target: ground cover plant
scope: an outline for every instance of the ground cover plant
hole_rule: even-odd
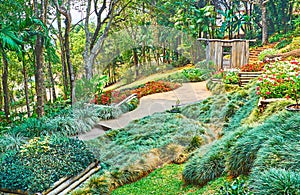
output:
[[[96,191],[106,193],[119,186],[136,181],[147,174],[165,163],[175,162],[180,164],[186,160],[188,152],[193,150],[208,142],[210,139],[214,139],[208,129],[202,124],[196,121],[187,118],[180,114],[170,113],[159,113],[131,122],[125,129],[112,130],[97,139],[86,142],[99,160],[103,163],[104,170],[96,175],[86,183],[84,188],[73,194],[87,193],[91,193]]]
[[[2,155],[0,161],[0,188],[12,190],[20,190],[32,194],[46,190],[55,182],[62,178],[76,175],[83,170],[95,159],[92,153],[86,148],[85,144],[81,141],[65,137],[51,136],[47,136],[43,137],[36,137],[23,144],[18,148],[11,148],[11,150]]]

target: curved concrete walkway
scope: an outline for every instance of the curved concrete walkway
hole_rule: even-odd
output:
[[[124,114],[119,118],[111,120],[104,121],[100,121],[98,126],[97,124],[90,132],[76,136],[82,140],[88,140],[96,138],[101,135],[105,133],[105,132],[101,126],[105,126],[114,129],[122,128],[128,125],[129,122],[133,120],[139,119],[157,112],[162,112],[171,109],[172,105],[176,105],[176,103],[179,99],[180,104],[186,104],[196,102],[205,99],[212,94],[206,89],[206,82],[197,82],[195,83],[183,83],[182,87],[179,88],[173,91],[155,94],[149,95],[141,98],[138,108],[130,112]]]

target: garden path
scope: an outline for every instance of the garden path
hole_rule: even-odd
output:
[[[149,115],[153,114],[157,112],[163,112],[172,108],[172,105],[176,105],[176,103],[179,99],[180,104],[187,104],[199,101],[205,99],[212,94],[206,89],[206,82],[195,82],[193,83],[183,83],[182,87],[172,91],[145,96],[140,99],[140,103],[137,109],[122,115],[119,118],[105,121],[100,121],[98,125],[95,126],[91,131],[84,134],[78,135],[78,138],[82,140],[88,140],[96,138],[101,135],[105,133],[104,129],[100,126],[108,127],[112,129],[116,129],[125,127],[130,121],[142,118]]]

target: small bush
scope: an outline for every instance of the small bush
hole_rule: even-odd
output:
[[[192,82],[198,82],[206,80],[209,78],[209,72],[207,70],[203,70],[198,68],[190,68],[188,69],[184,69],[182,72],[182,73],[187,79],[188,80]]]
[[[281,49],[287,46],[291,43],[292,43],[293,39],[294,38],[286,38],[280,41],[280,42],[276,44],[275,49]]]
[[[267,49],[263,51],[258,55],[258,59],[261,61],[263,61],[266,56],[269,55],[273,55],[278,53],[278,50],[274,49]]]
[[[257,173],[251,175],[250,180],[250,187],[254,193],[254,194],[261,195],[295,195],[300,194],[300,176],[299,172],[295,172],[283,169],[276,169],[272,168],[264,171],[255,172]]]

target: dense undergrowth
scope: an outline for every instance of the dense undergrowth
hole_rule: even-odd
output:
[[[0,156],[0,189],[19,190],[32,194],[46,190],[55,182],[62,178],[76,175],[83,170],[95,159],[93,155],[86,147],[82,141],[64,137],[52,136],[48,136],[31,139],[29,142],[22,145],[18,148],[13,148]]]

